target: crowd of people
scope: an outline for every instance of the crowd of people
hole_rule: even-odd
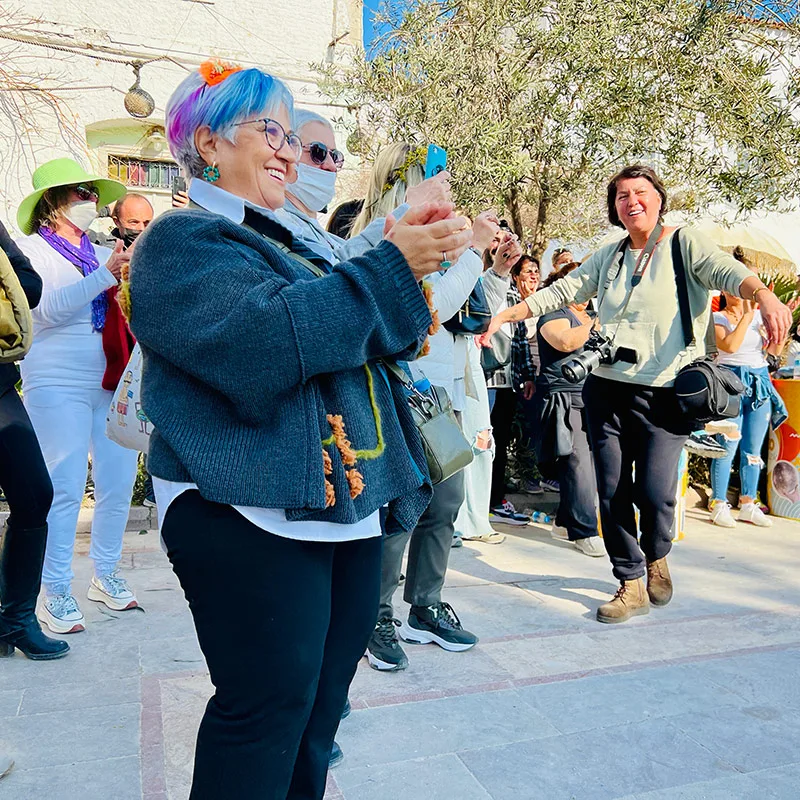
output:
[[[156,220],[147,200],[63,157],[39,166],[16,218],[22,238],[0,237],[33,314],[33,344],[21,364],[22,400],[14,366],[0,365],[0,482],[11,510],[0,551],[0,657],[20,651],[33,660],[64,657],[70,645],[42,633],[75,634],[85,626],[71,571],[77,520],[91,457],[95,504],[90,556],[95,568],[86,597],[118,611],[136,607],[136,595],[118,568],[138,456],[106,436],[106,415],[137,341],[144,356],[141,403],[153,428],[147,454],[163,544],[187,599],[215,690],[198,731],[191,798],[323,798],[327,769],[343,757],[333,738],[349,710],[348,689],[361,657],[381,672],[409,666],[401,641],[436,644],[448,652],[467,651],[479,642],[442,595],[451,549],[466,541],[503,544],[491,521],[522,526],[531,521],[505,497],[511,439],[534,467],[519,487],[534,497],[547,488],[561,491],[553,535],[592,558],[608,555],[620,590],[596,611],[599,622],[621,622],[669,602],[673,591],[668,565],[679,456],[692,430],[671,386],[678,372],[704,354],[713,291],[722,291],[726,306],[713,317],[721,363],[735,369],[749,390],[738,421],[742,444],[742,520],[765,525],[754,494],[772,394],[762,353],[783,346],[791,314],[753,272],[695,231],[664,226],[668,195],[653,169],[635,164],[612,177],[607,188],[609,220],[626,234],[579,263],[568,249],[555,251],[552,273],[541,282],[541,265],[490,208],[471,219],[455,210],[448,172],[425,177],[425,150],[410,142],[389,143],[376,157],[365,198],[339,208],[325,228],[319,218],[333,202],[344,157],[328,119],[295,107],[289,88],[265,71],[215,61],[188,75],[171,96],[165,116],[168,145],[189,181],[188,195]],[[419,426],[414,407],[433,408],[464,441],[469,463],[432,479],[432,439]],[[726,483],[739,439],[729,434],[712,470],[715,523],[730,525]],[[684,262],[694,340],[686,347],[680,327],[674,254]],[[87,232],[102,206],[113,205],[113,248],[91,242]],[[614,344],[613,354],[595,358],[600,336]],[[395,593],[402,583],[407,613],[395,608]]]

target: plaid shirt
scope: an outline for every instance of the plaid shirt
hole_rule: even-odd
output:
[[[512,387],[517,391],[522,391],[525,382],[535,380],[536,370],[533,361],[527,336],[527,327],[524,321],[515,323],[511,347],[511,371]],[[509,307],[521,303],[521,297],[515,286],[510,284],[507,295],[507,302]]]

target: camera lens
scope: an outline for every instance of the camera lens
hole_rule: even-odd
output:
[[[585,369],[578,359],[575,359],[562,366],[562,373],[565,379],[571,383],[576,384],[584,380],[587,374]]]

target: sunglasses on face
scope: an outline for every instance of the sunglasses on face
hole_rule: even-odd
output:
[[[99,195],[97,189],[91,185],[80,184],[74,187],[74,191],[81,201],[90,201],[96,204],[99,200]]]
[[[304,146],[304,150],[308,151],[312,161],[318,165],[322,165],[325,161],[329,154],[332,161],[337,170],[342,168],[344,161],[344,154],[337,149],[329,149],[328,146],[320,142],[312,142]]]
[[[297,134],[293,133],[287,134],[282,125],[278,122],[268,118],[257,120],[252,120],[236,124],[238,126],[260,122],[265,124],[264,133],[268,146],[276,152],[280,151],[285,143],[294,154],[295,158],[299,160],[303,148],[301,139]]]

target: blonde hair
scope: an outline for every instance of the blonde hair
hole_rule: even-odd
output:
[[[73,185],[59,186],[48,189],[40,198],[35,207],[33,217],[33,232],[37,231],[42,226],[46,226],[52,229],[68,208],[70,203]]]
[[[405,202],[406,190],[421,183],[425,177],[425,150],[410,143],[402,142],[387,145],[378,152],[374,162],[363,207],[352,227],[350,236],[354,236],[361,232],[375,219],[386,216],[400,205]]]

